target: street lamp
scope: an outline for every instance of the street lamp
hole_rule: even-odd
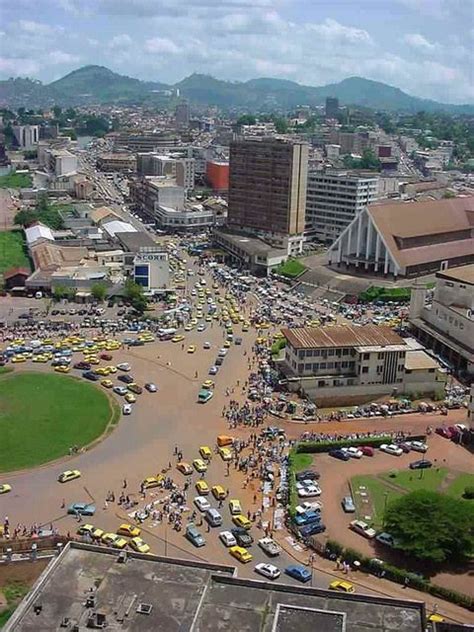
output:
[[[389,494],[389,492],[387,491],[385,492],[384,493],[384,508],[383,513],[384,511],[383,518],[383,524],[385,527],[385,518],[387,505]]]

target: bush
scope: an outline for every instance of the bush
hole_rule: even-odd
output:
[[[277,340],[272,344],[271,348],[271,352],[272,356],[276,356],[279,355],[280,351],[284,348],[286,347],[286,339],[279,339],[281,340]]]
[[[468,499],[474,499],[474,486],[467,486],[464,491],[463,498]]]
[[[378,447],[383,444],[392,442],[392,437],[388,436],[384,436],[382,437],[354,439],[344,439],[337,441],[323,441],[319,442],[313,441],[302,441],[297,444],[295,450],[300,453],[317,453],[328,452],[329,450],[336,449],[343,447],[358,446],[367,446]]]

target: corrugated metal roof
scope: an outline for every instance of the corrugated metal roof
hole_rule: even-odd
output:
[[[366,325],[360,327],[339,325],[339,326],[322,327],[316,328],[310,327],[306,327],[287,329],[282,330],[290,345],[295,348],[302,349],[341,347],[404,345],[404,340],[388,326]]]

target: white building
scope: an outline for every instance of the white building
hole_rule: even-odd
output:
[[[36,149],[39,139],[39,125],[21,125],[19,126],[13,126],[13,131],[14,135],[19,147],[26,150],[32,150]]]
[[[399,202],[376,204],[364,209],[357,214],[328,250],[328,264],[345,265],[347,269],[386,275],[414,277],[474,261],[474,239],[472,235],[472,215],[474,211],[474,196],[461,198],[419,202]]]
[[[168,288],[170,284],[170,274],[168,252],[155,248],[143,248],[137,252],[134,259],[133,276],[135,282],[143,287],[145,294],[151,294]]]
[[[448,269],[436,273],[436,283],[432,303],[425,304],[427,291],[425,287],[415,285],[412,289],[410,308],[410,324],[416,335],[426,346],[431,348],[442,357],[458,372],[467,375],[474,375],[474,264]]]
[[[378,176],[358,176],[346,171],[327,170],[308,172],[306,204],[306,221],[305,232],[308,237],[332,243],[357,214],[378,198]]]
[[[159,229],[169,231],[186,232],[201,231],[214,226],[216,222],[216,215],[213,210],[204,208],[202,205],[195,205],[190,208],[177,209],[159,204],[155,204],[154,218]]]

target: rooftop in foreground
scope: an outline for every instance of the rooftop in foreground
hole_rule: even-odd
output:
[[[282,330],[290,345],[298,349],[328,347],[326,348],[339,347],[370,347],[405,346],[404,340],[388,326],[376,325],[369,324],[361,326],[345,325],[340,325],[314,328],[312,327],[301,327]]]
[[[5,627],[5,632],[43,632],[61,629],[81,631],[87,629],[89,621],[104,622],[107,630],[129,632],[212,632],[217,631],[316,632],[423,632],[425,623],[424,603],[360,595],[347,595],[319,589],[237,578],[235,568],[203,562],[127,553],[127,560],[120,563],[120,552],[88,544],[69,543],[61,555],[52,561]]]

